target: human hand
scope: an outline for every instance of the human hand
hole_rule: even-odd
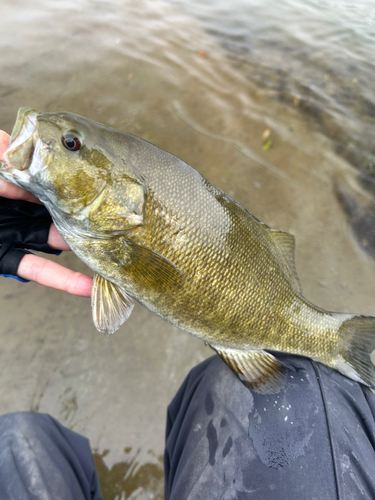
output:
[[[68,292],[68,293],[85,297],[90,297],[91,293],[92,278],[81,273],[75,272],[47,259],[31,254],[25,254],[19,264],[17,272],[17,276],[23,279],[33,281],[42,285]],[[26,190],[0,179],[0,196],[6,198],[16,200],[22,200],[40,204],[39,200]],[[52,249],[59,250],[71,250],[59,234],[55,226],[51,224],[47,243]],[[10,137],[6,132],[0,131],[0,161],[4,161],[3,155],[8,146]]]

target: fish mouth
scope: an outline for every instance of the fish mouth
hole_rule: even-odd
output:
[[[6,163],[6,169],[13,168],[20,171],[28,170],[32,162],[35,146],[34,137],[34,133],[36,129],[38,113],[34,110],[29,108],[20,108],[17,117],[16,122],[11,135],[9,146],[4,154],[4,158]]]

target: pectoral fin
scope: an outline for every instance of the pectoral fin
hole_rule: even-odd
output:
[[[284,387],[286,379],[286,367],[272,355],[265,351],[261,350],[244,351],[233,349],[221,349],[211,346],[213,348],[245,385],[256,392],[264,394],[271,394],[278,393]]]
[[[143,246],[124,239],[123,244],[126,254],[124,265],[128,276],[131,281],[146,290],[155,290],[161,292],[179,291],[183,285],[185,278],[182,272],[170,261],[156,252]]]
[[[108,336],[118,329],[129,317],[134,306],[133,300],[127,294],[124,290],[99,275],[95,274],[92,288],[91,299],[93,319],[96,328],[101,332]]]

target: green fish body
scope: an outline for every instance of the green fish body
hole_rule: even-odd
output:
[[[73,250],[95,273],[92,295],[93,316],[96,327],[105,334],[113,333],[129,316],[135,300],[174,325],[202,339],[216,351],[250,388],[266,393],[278,392],[285,382],[285,368],[268,350],[292,353],[309,357],[371,387],[375,386],[375,371],[369,355],[375,347],[375,319],[351,314],[332,313],[314,306],[302,296],[294,264],[294,237],[268,227],[183,161],[141,139],[70,113],[40,113],[21,107],[6,155],[6,163],[0,170],[0,176],[31,191],[47,206],[60,233]]]

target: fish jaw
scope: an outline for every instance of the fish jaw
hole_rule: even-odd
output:
[[[7,164],[16,169],[21,171],[29,169],[31,163],[34,150],[34,133],[36,129],[37,121],[37,112],[28,108],[20,108],[14,128],[11,136],[10,143],[4,155],[5,160]]]
[[[12,132],[9,145],[4,155],[5,163],[0,163],[0,177],[9,182],[15,184],[31,191],[36,195],[35,190],[35,183],[33,183],[33,178],[45,165],[46,154],[48,151],[48,145],[43,143],[39,137],[37,129],[38,112],[29,108],[20,108],[15,125]]]

